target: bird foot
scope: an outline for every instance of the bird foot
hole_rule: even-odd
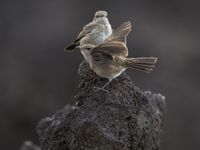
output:
[[[103,88],[97,87],[93,87],[94,91],[97,92],[102,91],[108,93],[109,93],[109,91]]]

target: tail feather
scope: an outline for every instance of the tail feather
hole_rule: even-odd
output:
[[[75,49],[78,45],[77,43],[73,43],[64,48],[64,51],[68,51],[69,52]]]
[[[156,61],[157,63],[157,58],[155,57],[140,57],[138,58],[126,58],[125,61],[125,66],[129,68],[135,69],[141,71],[146,72],[148,73],[152,71],[155,66]]]

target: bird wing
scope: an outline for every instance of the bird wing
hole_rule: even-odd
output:
[[[90,23],[85,26],[84,27],[82,31],[80,32],[76,38],[70,45],[66,46],[64,50],[67,51],[71,51],[77,47],[80,43],[80,40],[86,36],[87,35],[100,29],[101,27],[101,26],[93,22]]]
[[[85,26],[84,27],[83,29],[78,35],[74,42],[76,43],[80,41],[82,38],[91,33],[95,31],[94,30],[100,26],[100,25],[97,24],[93,22],[90,23]]]
[[[126,45],[124,44],[126,43],[115,41],[108,41],[110,42],[105,42],[102,44],[101,44],[98,46],[92,49],[91,54],[97,52],[105,53],[109,54],[113,56],[115,55],[116,56],[127,57],[128,55],[128,49]]]
[[[111,35],[105,40],[105,43],[109,41],[115,41],[124,42],[126,45],[126,39],[132,28],[132,26],[130,22],[128,21],[123,23],[117,28],[117,29],[113,31]]]
[[[127,57],[128,55],[128,49],[126,45],[126,40],[127,36],[131,30],[132,26],[130,22],[128,21],[123,23],[115,30],[113,32],[103,43],[94,48],[93,49],[91,53],[91,54],[95,55],[97,53],[103,53],[107,55],[116,56]]]

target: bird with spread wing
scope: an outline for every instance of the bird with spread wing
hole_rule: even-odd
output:
[[[128,49],[126,45],[126,39],[128,35],[131,30],[132,26],[130,22],[125,22],[118,28],[102,43],[97,46],[90,44],[85,44],[79,47],[82,48],[80,49],[87,50],[90,55],[89,64],[92,70],[98,75],[109,80],[103,87],[97,89],[99,90],[103,90],[113,79],[117,77],[124,71],[128,68],[129,68],[141,71],[148,73],[152,71],[157,60],[157,58],[155,57],[144,57],[132,58],[128,58]]]

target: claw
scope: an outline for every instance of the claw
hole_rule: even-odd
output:
[[[103,88],[97,87],[93,87],[94,91],[97,92],[102,91],[108,93],[109,93],[109,91]]]

